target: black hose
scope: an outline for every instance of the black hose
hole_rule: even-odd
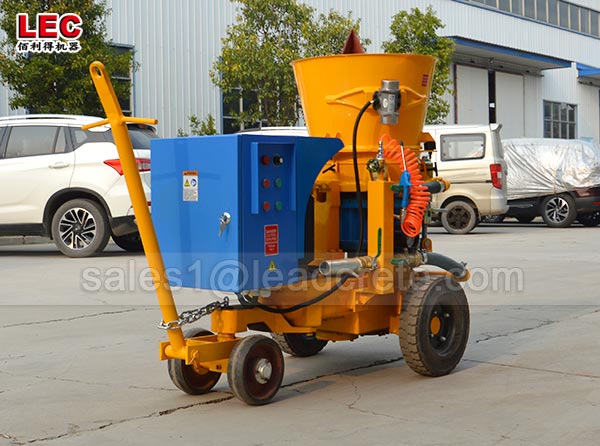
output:
[[[356,144],[358,128],[361,119],[366,110],[373,104],[373,100],[369,100],[360,110],[354,124],[352,138],[353,168],[354,167],[355,182],[357,205],[359,217],[359,240],[356,255],[357,257],[361,255],[363,242],[363,235],[365,224],[365,217],[362,202],[362,198],[358,165],[357,148]]]
[[[329,290],[318,296],[305,302],[283,309],[273,308],[258,302],[257,298],[252,298],[239,293],[235,293],[239,301],[242,306],[256,307],[268,312],[278,314],[284,314],[293,312],[317,303],[328,297],[342,286],[350,276],[347,274],[342,276],[340,280]]]
[[[468,271],[465,264],[456,261],[444,255],[438,253],[429,252],[427,255],[427,259],[426,264],[433,265],[441,268],[453,274],[456,278],[461,279],[465,277]]]
[[[426,190],[432,194],[435,194],[440,193],[444,191],[442,183],[438,181],[429,181],[431,182],[426,182],[422,185],[428,189]]]

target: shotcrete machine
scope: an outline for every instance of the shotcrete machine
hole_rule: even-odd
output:
[[[160,344],[160,359],[168,361],[168,373],[176,387],[191,395],[209,392],[225,372],[233,395],[250,405],[260,405],[271,401],[280,388],[284,372],[283,352],[303,358],[319,353],[328,342],[349,341],[365,335],[398,334],[405,362],[417,373],[436,377],[450,373],[462,358],[469,332],[469,310],[465,294],[459,283],[470,276],[465,265],[433,251],[427,228],[430,194],[445,190],[450,185],[437,176],[428,152],[435,149],[432,139],[422,130],[435,62],[430,56],[394,54],[345,54],[297,60],[293,65],[309,137],[244,134],[158,139],[152,142],[152,219],[142,190],[125,122],[155,123],[154,119],[124,118],[104,67],[97,61],[89,68],[108,118],[99,124],[110,123],[117,144],[149,265],[152,271],[168,340]],[[216,291],[222,297],[200,308],[177,313],[170,285]],[[182,327],[210,314],[212,332],[199,328],[183,335]],[[248,330],[271,333],[240,335]]]

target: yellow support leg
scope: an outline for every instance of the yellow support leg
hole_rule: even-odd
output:
[[[90,73],[106,115],[107,119],[96,123],[84,126],[84,130],[106,124],[110,124],[121,162],[126,183],[131,199],[135,216],[157,294],[164,321],[175,321],[179,318],[165,270],[164,264],[158,243],[145,194],[138,169],[126,123],[157,124],[157,119],[136,118],[124,116],[110,80],[110,76],[102,63],[97,61],[90,64]],[[181,328],[167,329],[170,343],[170,347],[165,349],[169,357],[187,360],[185,340]]]
[[[391,261],[394,255],[394,220],[393,216],[394,208],[394,194],[390,187],[394,184],[390,181],[369,181],[368,186],[368,255],[374,257],[380,254],[377,260],[378,268],[373,274],[372,286],[376,294],[386,294],[395,292],[394,281],[394,271],[392,267]],[[378,234],[381,229],[381,238]],[[379,247],[379,237],[381,245]]]

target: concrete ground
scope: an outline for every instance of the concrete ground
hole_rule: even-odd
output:
[[[396,336],[372,337],[328,345],[322,353],[309,359],[286,357],[284,386],[270,405],[250,408],[231,396],[224,375],[212,393],[195,398],[175,389],[157,355],[157,344],[165,334],[155,328],[160,318],[155,295],[139,277],[146,264],[143,256],[130,256],[112,245],[102,256],[91,259],[72,259],[61,256],[51,244],[0,246],[0,445],[159,445],[163,444],[252,445],[544,445],[595,445],[600,444],[600,228],[575,227],[559,230],[537,225],[506,224],[481,226],[467,236],[450,236],[440,228],[431,229],[435,250],[470,264],[474,279],[465,287],[471,306],[471,337],[463,361],[451,375],[429,379],[413,373],[402,359]],[[210,298],[190,289],[175,294],[180,310],[209,302]]]

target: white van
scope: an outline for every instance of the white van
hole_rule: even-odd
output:
[[[500,134],[501,124],[488,124],[486,125],[451,125],[425,126],[423,131],[430,134],[435,141],[437,150],[432,153],[432,160],[437,167],[438,175],[451,183],[451,187],[446,192],[432,195],[432,208],[437,211],[434,215],[448,232],[454,234],[467,234],[480,222],[482,216],[504,214],[508,211],[506,178],[507,170]]]

